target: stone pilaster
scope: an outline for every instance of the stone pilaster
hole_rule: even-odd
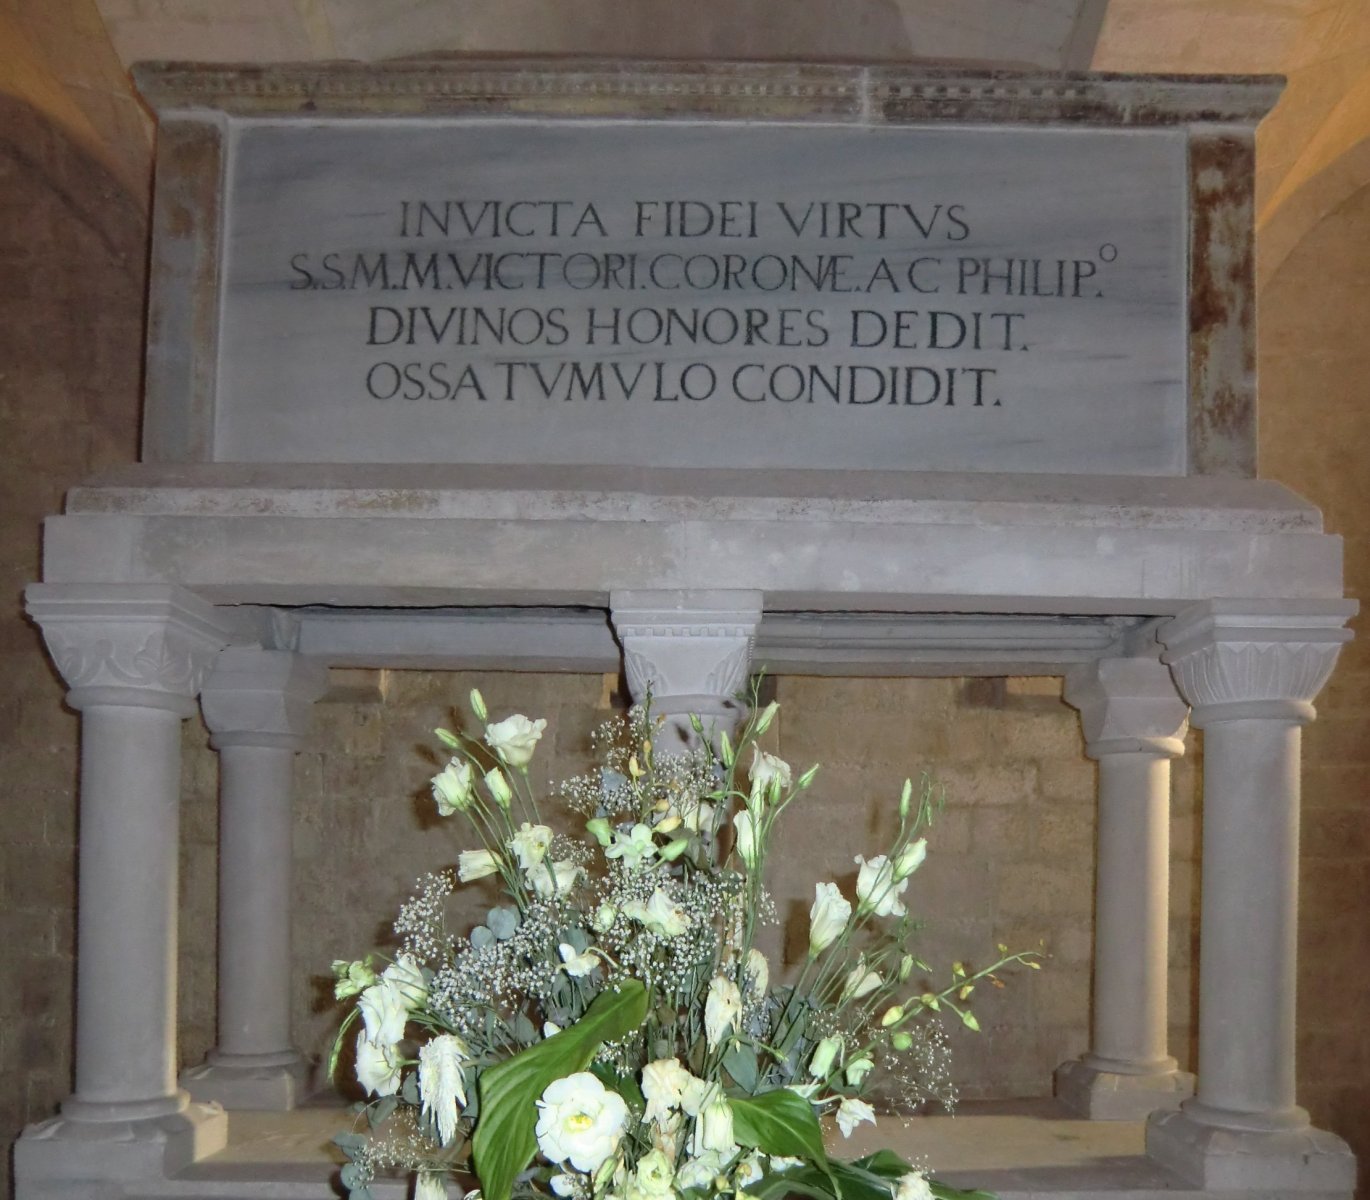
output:
[[[746,710],[735,698],[745,688],[751,661],[752,648],[762,612],[760,592],[702,591],[615,591],[610,598],[611,618],[623,652],[627,682],[634,700],[643,701],[650,694],[654,713],[666,718],[666,726],[677,749],[697,741],[689,718],[692,713],[700,718],[709,738],[725,731],[731,733]]]
[[[1295,1103],[1295,1020],[1300,726],[1314,718],[1313,699],[1329,677],[1342,644],[1352,636],[1343,623],[1355,610],[1354,602],[1211,601],[1183,613],[1159,631],[1176,684],[1192,706],[1191,722],[1204,731],[1203,839],[1198,1072],[1196,1094],[1176,1112],[1154,1114],[1147,1129],[1149,1156],[1205,1188],[1261,1190],[1287,1195],[1309,1192],[1350,1196],[1355,1180],[1355,1161],[1341,1139],[1311,1127],[1307,1113]]]
[[[290,1040],[291,940],[292,761],[309,731],[313,703],[327,687],[327,669],[322,663],[288,651],[241,646],[223,650],[201,693],[201,707],[220,758],[220,832],[218,1006],[219,1043],[203,1064],[183,1073],[182,1084],[194,1099],[220,1102],[227,1109],[291,1109],[300,1098],[309,1066]]]
[[[193,712],[196,693],[229,634],[212,607],[182,588],[162,585],[34,584],[27,591],[27,607],[69,689],[67,702],[82,713],[74,1090],[55,1119],[28,1128],[14,1150],[17,1197],[102,1195],[99,1180],[158,1178],[224,1145],[227,1126],[222,1108],[192,1104],[176,1082],[176,980],[181,721]]]
[[[1068,1108],[1092,1119],[1139,1120],[1154,1110],[1175,1107],[1192,1089],[1193,1077],[1179,1071],[1167,1048],[1167,985],[1170,759],[1182,754],[1187,709],[1163,664],[1152,658],[1105,659],[1071,671],[1066,680],[1065,699],[1080,711],[1088,755],[1099,763],[1093,999],[1091,1050],[1080,1059],[1061,1065],[1056,1076],[1057,1095]]]

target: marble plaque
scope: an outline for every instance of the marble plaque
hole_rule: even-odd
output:
[[[852,127],[848,125],[440,118],[433,120],[234,121],[230,142],[214,447],[217,461],[526,463],[1178,474],[1186,472],[1186,141],[1182,129]]]

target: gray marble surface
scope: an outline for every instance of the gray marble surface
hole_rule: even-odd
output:
[[[223,462],[458,462],[1181,474],[1185,471],[1186,158],[1183,130],[836,127],[815,124],[447,119],[420,121],[241,121],[233,123],[214,457]]]

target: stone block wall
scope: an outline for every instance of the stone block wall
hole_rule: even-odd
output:
[[[64,492],[82,477],[109,463],[132,460],[136,452],[146,225],[142,211],[106,170],[43,115],[19,100],[0,95],[0,448],[0,819],[0,1100],[0,1141],[11,1142],[25,1123],[49,1117],[71,1086],[71,1061],[76,831],[77,717],[62,707],[63,689],[43,652],[41,640],[22,615],[22,588],[38,577],[41,519],[60,510]],[[10,1155],[0,1157],[0,1195],[8,1195]]]
[[[812,789],[788,814],[772,877],[780,924],[767,934],[774,957],[801,958],[815,881],[831,878],[852,892],[858,852],[869,858],[889,845],[902,779],[928,772],[946,792],[946,806],[930,833],[931,854],[907,895],[911,910],[927,920],[922,956],[944,971],[954,959],[984,966],[999,942],[1045,954],[1045,970],[1012,972],[1004,989],[981,987],[976,1009],[984,1033],[950,1029],[958,1088],[964,1098],[1049,1095],[1053,1068],[1087,1047],[1092,933],[1095,770],[1083,754],[1078,718],[1060,699],[1060,680],[846,679],[779,677],[773,685],[782,710],[767,742],[798,769],[818,761],[823,766]],[[439,762],[431,729],[466,713],[469,688],[480,686],[494,716],[515,711],[549,718],[551,739],[534,763],[544,785],[591,767],[590,731],[622,709],[614,681],[598,675],[388,672],[334,672],[334,689],[319,705],[316,744],[296,758],[294,1024],[301,1049],[324,1057],[340,1014],[329,998],[329,964],[385,944],[393,917],[419,874],[455,863],[463,826],[434,817],[427,782]],[[214,1040],[215,764],[202,726],[191,721],[184,738],[186,799],[182,883],[181,1048],[183,1065],[198,1061]],[[1189,1061],[1193,768],[1176,771],[1173,966],[1174,1054]],[[462,916],[475,921],[494,893],[477,884],[463,892]]]

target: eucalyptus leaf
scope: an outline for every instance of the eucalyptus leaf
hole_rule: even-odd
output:
[[[519,927],[520,921],[519,915],[516,909],[506,906],[492,908],[487,915],[487,925],[495,938],[502,941],[507,940],[512,937]]]
[[[474,949],[483,949],[493,944],[495,940],[495,936],[489,927],[482,925],[477,925],[471,931],[469,938],[470,943]]]
[[[646,1018],[647,992],[640,982],[628,979],[617,990],[599,993],[578,1023],[531,1046],[482,1073],[480,1096],[483,1112],[472,1140],[473,1160],[485,1200],[510,1200],[513,1182],[538,1151],[535,1130],[538,1098],[553,1081],[587,1068],[600,1045],[637,1029]]]
[[[379,1126],[393,1114],[399,1103],[399,1097],[394,1094],[380,1098],[368,1109],[368,1117],[371,1125],[374,1129]]]
[[[350,1158],[367,1145],[367,1140],[364,1135],[353,1132],[344,1132],[334,1136],[332,1142],[336,1145]]]
[[[405,1102],[411,1105],[418,1106],[421,1102],[421,1098],[418,1085],[417,1072],[410,1072],[404,1079],[400,1094]]]
[[[515,1039],[524,1045],[529,1045],[538,1040],[538,1032],[530,1018],[524,1013],[520,1012],[515,1016],[512,1029]]]

